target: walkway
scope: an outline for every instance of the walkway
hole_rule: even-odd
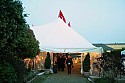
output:
[[[83,77],[84,76],[80,74],[80,63],[76,63],[78,64],[74,64],[74,68],[72,70],[72,74],[67,74],[67,70],[65,67],[65,71],[61,72],[63,71],[59,71],[57,74],[53,74],[46,79],[43,83],[88,83],[86,82],[87,80],[87,79]]]

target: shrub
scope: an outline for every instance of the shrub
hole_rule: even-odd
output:
[[[88,72],[90,69],[90,54],[88,53],[85,58],[83,62],[83,70],[84,72]]]
[[[46,69],[50,69],[51,65],[51,61],[49,52],[47,52],[47,56],[46,57],[44,66]]]
[[[12,65],[11,65],[5,61],[1,64],[0,62],[0,83],[15,83],[17,80],[17,74],[14,69]]]

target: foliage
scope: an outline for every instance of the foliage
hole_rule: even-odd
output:
[[[13,65],[14,70],[15,68],[15,73],[16,71],[18,78],[17,76],[18,81],[21,81],[19,82],[23,81],[24,77],[25,79],[25,74],[27,74],[27,68],[26,70],[24,62],[19,59],[13,60],[15,59],[13,59],[8,62],[12,65]]]
[[[122,70],[122,66],[123,66],[121,62],[121,57],[122,59],[121,53],[120,55],[121,50],[113,50],[115,51],[111,51],[110,53],[104,53],[102,57],[101,56],[102,61],[101,65],[104,71],[110,71],[111,69],[114,73],[118,73],[117,72]]]
[[[105,53],[102,55],[103,56],[99,58],[102,59],[101,67],[103,68],[103,77],[110,78],[108,79],[112,80],[113,83],[116,76],[117,78],[117,75],[121,72],[125,73],[124,72],[123,67],[124,67],[121,62],[121,58],[122,58],[121,54],[121,50],[115,50],[113,51],[109,52],[111,53]]]
[[[104,78],[100,78],[94,79],[94,82],[97,83],[114,83],[114,80],[110,78],[106,78],[108,77]]]
[[[14,83],[17,81],[16,77],[17,79],[17,75],[14,68],[8,63],[5,61],[1,62],[3,63],[0,62],[0,83]]]
[[[0,12],[1,10],[0,17],[0,28],[1,26],[0,31],[0,51],[3,52],[1,56],[3,55],[5,57],[6,53],[9,53],[9,55],[13,55],[17,57],[22,58],[32,57],[36,56],[36,55],[39,50],[39,45],[37,44],[39,44],[37,40],[35,39],[34,35],[30,33],[30,30],[28,25],[27,25],[23,15],[23,9],[22,4],[21,2],[16,0],[17,1],[9,0],[2,0],[0,3]],[[8,58],[8,55],[7,56]]]
[[[50,69],[51,65],[51,61],[49,52],[47,52],[47,55],[45,61],[44,66],[46,69]]]
[[[28,23],[27,25],[24,16],[26,16],[26,14],[23,14],[23,9],[22,4],[20,0],[1,0],[0,3],[0,62],[1,60],[0,66],[1,64],[0,69],[3,71],[0,76],[3,77],[3,81],[4,80],[8,79],[10,82],[8,83],[11,83],[11,80],[14,83],[13,81],[15,80],[16,81],[18,80],[20,82],[22,81],[25,75],[26,71],[25,66],[22,60],[23,59],[28,57],[31,58],[36,56],[39,51],[39,43],[35,38],[35,37],[29,28]],[[4,63],[5,62],[7,63]],[[10,79],[11,78],[13,79]]]
[[[90,69],[90,54],[88,53],[85,58],[83,62],[83,70],[84,72],[88,72]]]
[[[37,53],[38,55],[39,49],[39,45],[38,47],[39,42],[37,41],[36,40],[34,36],[30,33],[27,31],[25,35],[24,33],[18,42],[18,47],[16,47],[15,51],[17,49],[18,58],[22,58],[23,59],[28,57],[29,59],[29,57],[32,58],[36,56]],[[30,29],[29,28],[29,30],[30,30]]]
[[[26,80],[29,81],[35,77],[36,76],[36,72],[35,74],[32,70],[30,73],[29,71],[27,75],[26,76]]]

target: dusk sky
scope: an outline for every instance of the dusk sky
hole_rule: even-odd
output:
[[[125,0],[22,0],[23,4],[23,7],[25,7],[24,11],[26,11],[23,13],[28,13],[29,15],[26,19],[27,23],[31,26],[33,25],[36,26],[45,24],[57,19],[58,18],[59,10],[63,10],[62,11],[66,19],[67,23],[67,25],[70,20],[71,27],[82,36],[90,42],[93,43],[125,43]]]

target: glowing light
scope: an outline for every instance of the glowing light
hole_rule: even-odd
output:
[[[44,59],[42,56],[42,61]]]

